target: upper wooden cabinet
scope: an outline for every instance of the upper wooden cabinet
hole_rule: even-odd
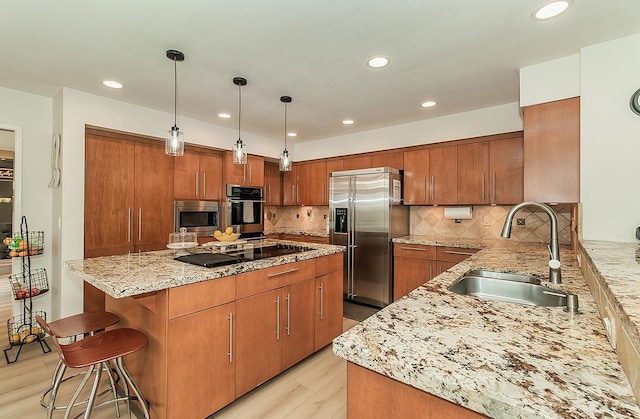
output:
[[[282,195],[281,191],[282,181],[281,173],[278,165],[272,164],[265,164],[265,178],[264,195],[265,205],[277,206],[282,204]]]
[[[227,151],[224,156],[224,177],[223,179],[225,184],[239,185],[244,186],[264,186],[264,159],[261,157],[250,155],[247,158],[247,164],[233,164],[233,155],[231,151]]]
[[[397,152],[393,153],[376,154],[371,156],[371,167],[383,167],[388,166],[400,170],[404,170],[404,156],[403,152]]]
[[[184,155],[180,157],[175,157],[174,182],[174,194],[176,199],[190,199],[219,200],[223,198],[222,183],[222,155],[203,153],[185,150]]]
[[[523,144],[520,138],[465,144],[457,146],[458,156],[458,183],[457,187],[458,193],[457,199],[459,204],[513,204],[522,202],[523,196]]]
[[[343,170],[351,170],[368,168],[372,168],[371,161],[371,156],[359,156],[361,157],[347,158],[343,159]]]
[[[294,163],[291,171],[284,173],[282,185],[283,190],[282,197],[283,195],[282,204],[285,205],[309,205],[310,199],[310,163]]]
[[[173,185],[174,157],[164,155],[164,145],[159,143],[136,141],[134,135],[129,138],[124,134],[88,129],[86,134],[85,153],[85,257],[92,257],[125,253],[138,250],[146,251],[165,249],[169,234],[173,231]]]
[[[425,149],[416,151],[404,152],[404,205],[426,205],[430,203],[430,197],[428,183],[430,159],[430,149]]]
[[[552,203],[577,203],[580,199],[579,169],[580,157],[580,98],[568,99],[531,106],[524,108],[524,200],[533,201]]]
[[[329,179],[327,169],[327,163],[324,161],[315,162],[309,163],[309,200],[305,205],[329,205]]]

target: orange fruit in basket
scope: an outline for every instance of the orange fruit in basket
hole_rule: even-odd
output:
[[[13,240],[11,237],[5,237],[3,240],[3,244],[7,246],[9,246]]]
[[[9,338],[9,340],[10,344],[14,345],[20,343],[21,338],[19,333],[13,333]]]
[[[26,250],[28,248],[28,244],[26,240],[21,240],[17,245],[17,250]]]

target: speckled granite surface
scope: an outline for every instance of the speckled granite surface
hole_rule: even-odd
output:
[[[320,237],[329,237],[329,234],[325,231],[302,231],[294,229],[275,229],[273,230],[265,231],[265,235],[276,234],[286,234],[303,236]]]
[[[328,255],[343,252],[345,247],[339,246],[316,244],[305,244],[313,250],[284,256],[234,264],[215,268],[206,268],[178,261],[173,260],[176,252],[172,250],[163,251],[147,252],[125,255],[109,256],[70,261],[65,262],[65,269],[77,274],[84,280],[114,298],[121,298],[145,293],[237,274],[241,273]],[[262,244],[275,244],[277,241],[265,240]],[[278,241],[279,242],[300,245],[296,242]]]
[[[348,331],[334,340],[333,351],[347,360],[417,388],[494,418],[535,418],[640,417],[640,409],[615,353],[608,342],[594,301],[571,252],[563,250],[561,254],[563,265],[563,283],[556,287],[579,295],[580,315],[568,314],[563,308],[531,307],[482,300],[449,292],[447,287],[470,269],[490,269],[548,277],[548,254],[545,246],[520,244],[508,239],[474,243],[484,249]],[[443,242],[431,238],[410,236],[395,242],[471,247],[473,241],[447,240]]]

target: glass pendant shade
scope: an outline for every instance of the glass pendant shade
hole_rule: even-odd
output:
[[[285,149],[281,155],[280,154],[279,167],[280,171],[286,172],[287,171],[291,171],[292,169],[292,162],[289,155],[288,151]]]
[[[240,137],[233,146],[233,164],[246,164],[247,160],[247,156],[246,147],[243,143]]]
[[[175,124],[170,130],[166,132],[165,143],[165,154],[173,156],[183,156],[184,152],[184,141],[183,134]]]

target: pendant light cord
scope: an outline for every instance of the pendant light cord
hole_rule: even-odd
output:
[[[286,141],[287,133],[287,102],[285,102],[284,121],[284,142],[285,150],[287,150],[287,139]]]
[[[242,107],[241,102],[242,101],[241,96],[241,84],[238,84],[239,93],[238,120],[238,139],[241,140],[241,111]]]
[[[177,60],[175,56],[174,57],[174,127],[178,126],[177,125]]]

